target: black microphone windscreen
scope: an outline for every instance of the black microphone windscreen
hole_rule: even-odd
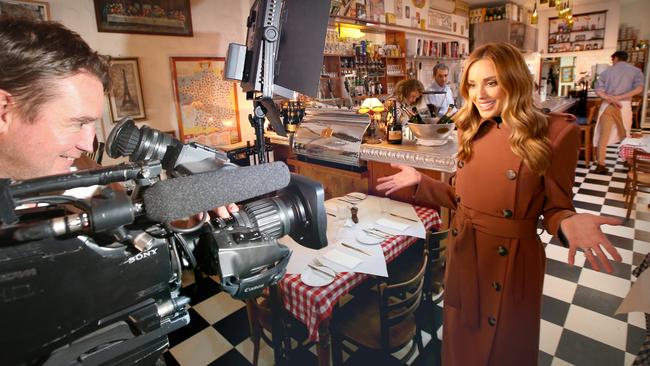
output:
[[[271,163],[232,169],[224,169],[165,180],[157,183],[145,191],[143,195],[146,214],[147,218],[160,222],[167,222],[179,219],[204,211],[208,211],[220,206],[241,201],[252,198],[284,188],[289,184],[290,174],[286,165],[280,161]]]

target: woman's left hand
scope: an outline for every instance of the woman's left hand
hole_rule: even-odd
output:
[[[593,269],[600,271],[599,260],[608,273],[612,273],[612,267],[601,246],[610,254],[613,260],[620,262],[622,259],[616,248],[610,242],[600,228],[601,225],[620,225],[621,221],[614,218],[597,216],[590,214],[577,214],[569,218],[563,220],[560,225],[561,229],[569,244],[569,250],[568,261],[570,265],[574,264],[577,249],[582,249],[586,258],[590,263]]]

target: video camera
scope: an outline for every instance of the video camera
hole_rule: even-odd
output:
[[[189,323],[188,298],[180,294],[182,269],[192,267],[219,277],[222,289],[238,300],[258,296],[266,287],[276,284],[285,273],[291,251],[276,239],[288,234],[301,245],[319,249],[327,245],[323,188],[319,183],[289,173],[285,164],[277,162],[248,167],[238,167],[230,163],[224,153],[197,143],[184,144],[170,136],[149,127],[137,128],[132,120],[124,120],[114,128],[107,142],[106,150],[111,157],[128,156],[131,162],[105,168],[15,182],[0,179],[0,312],[0,327],[5,330],[0,338],[0,362],[4,365],[140,365],[155,364],[168,345],[167,334]],[[94,185],[105,185],[118,182],[131,183],[131,192],[106,188],[88,201],[61,194],[44,193]],[[211,218],[207,211],[227,203],[247,201],[230,219]],[[203,212],[200,222],[192,227],[182,228],[173,221]]]

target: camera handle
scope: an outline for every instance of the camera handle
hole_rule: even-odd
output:
[[[267,162],[266,155],[266,150],[264,134],[264,122],[267,109],[263,106],[261,101],[255,100],[254,103],[254,109],[253,114],[249,114],[249,121],[251,125],[255,131],[255,146],[254,151],[257,156],[259,165]]]

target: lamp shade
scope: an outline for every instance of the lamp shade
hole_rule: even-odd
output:
[[[385,109],[383,105],[379,99],[372,97],[374,98],[366,98],[362,103],[362,104],[358,110],[359,115],[360,114],[366,114],[371,112],[374,113],[379,113],[384,111]]]

